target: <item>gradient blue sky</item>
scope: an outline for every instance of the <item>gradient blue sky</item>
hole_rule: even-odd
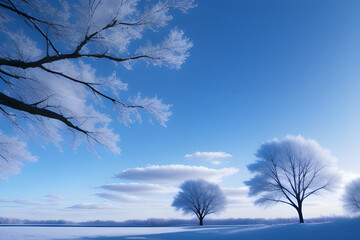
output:
[[[360,14],[360,2],[355,0],[237,0],[218,1],[212,0],[197,1],[198,6],[184,15],[176,15],[171,25],[180,27],[194,43],[190,56],[180,70],[148,67],[144,64],[136,65],[131,72],[119,66],[117,70],[121,79],[129,84],[129,93],[133,95],[140,91],[144,96],[158,96],[171,105],[173,114],[165,129],[157,123],[151,124],[144,116],[144,121],[127,127],[114,122],[113,126],[120,135],[121,156],[117,156],[106,150],[99,149],[100,159],[87,151],[86,146],[82,146],[74,153],[69,145],[64,145],[62,153],[54,145],[49,145],[44,149],[33,143],[29,143],[29,150],[39,158],[38,162],[26,164],[20,173],[0,182],[0,216],[39,219],[93,220],[98,219],[122,220],[136,218],[165,217],[182,217],[176,212],[169,206],[174,193],[152,196],[142,196],[146,201],[141,204],[107,200],[95,194],[112,193],[99,187],[106,184],[117,183],[130,183],[130,180],[113,178],[117,174],[129,168],[176,164],[220,169],[233,167],[239,169],[237,173],[223,178],[219,184],[224,188],[237,188],[242,195],[238,197],[240,204],[229,204],[229,210],[218,217],[281,217],[296,216],[296,212],[286,206],[280,206],[264,210],[251,205],[252,200],[247,199],[243,182],[251,177],[245,166],[255,160],[254,154],[262,142],[275,137],[281,138],[289,134],[298,135],[318,141],[322,147],[329,149],[338,160],[338,166],[349,176],[360,175]],[[184,155],[198,152],[223,152],[233,155],[218,165],[213,165],[209,162],[189,160]],[[312,204],[318,211],[305,210],[305,216],[339,215],[343,213],[340,203],[324,195],[327,203],[336,202],[327,206]],[[99,66],[99,72],[114,71],[104,66]],[[1,121],[1,129],[6,129],[9,123]],[[85,209],[76,208],[80,204],[87,204]],[[160,183],[167,188],[175,185]],[[112,115],[110,106],[108,113]]]

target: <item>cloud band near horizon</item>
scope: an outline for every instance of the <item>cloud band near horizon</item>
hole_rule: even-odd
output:
[[[234,174],[239,171],[239,169],[231,167],[230,168],[214,169],[201,166],[172,165],[150,165],[152,166],[145,167],[133,168],[127,169],[114,176],[117,178],[138,181],[143,181],[159,183],[168,183],[172,184],[177,183],[177,184],[189,179],[204,179],[208,181],[216,182],[220,182],[222,178]]]

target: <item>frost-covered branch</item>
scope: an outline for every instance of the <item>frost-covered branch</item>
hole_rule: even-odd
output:
[[[7,121],[13,126],[20,129],[37,142],[52,142],[60,148],[62,142],[69,132],[73,137],[72,143],[75,148],[84,141],[93,152],[96,145],[103,145],[116,153],[120,152],[118,145],[119,137],[110,126],[113,116],[102,113],[106,101],[111,102],[118,114],[118,120],[126,125],[137,120],[141,121],[140,109],[148,112],[164,127],[171,114],[170,105],[163,103],[159,97],[142,97],[140,93],[135,96],[126,96],[127,85],[117,75],[118,62],[125,68],[130,68],[139,61],[156,66],[163,65],[172,68],[179,69],[189,55],[192,42],[176,27],[168,33],[161,29],[169,24],[177,10],[184,13],[195,6],[193,0],[175,0],[145,1],[141,4],[139,0],[110,0],[104,1],[98,0],[82,1],[10,0],[0,2],[0,27],[2,35],[0,42],[0,102],[2,121]],[[150,31],[164,38],[159,44],[150,44],[151,40],[144,38],[144,34]],[[109,65],[115,69],[111,74],[100,74],[96,67]]]
[[[0,178],[5,178],[11,174],[17,174],[20,170],[23,161],[33,162],[37,160],[37,157],[33,156],[26,150],[26,146],[27,146],[26,142],[20,140],[16,137],[12,137],[5,134],[0,130]]]

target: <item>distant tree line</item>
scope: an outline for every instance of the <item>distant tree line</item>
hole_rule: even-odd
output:
[[[63,220],[25,220],[14,218],[6,218],[0,217],[0,225],[71,225],[78,226],[76,225],[85,226],[170,226],[189,225],[193,225],[199,222],[197,218],[189,219],[171,219],[155,218],[151,218],[144,220],[137,220],[115,221],[101,221],[103,220],[80,222],[75,222]],[[296,218],[277,218],[273,219],[257,218],[232,218],[228,219],[208,219],[206,222],[207,225],[248,225],[261,224],[268,225],[283,224],[294,223],[298,221]],[[318,223],[339,220],[346,219],[343,217],[325,217],[321,218],[312,218],[307,220],[308,223]]]

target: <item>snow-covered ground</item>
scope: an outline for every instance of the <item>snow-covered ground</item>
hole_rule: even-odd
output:
[[[339,220],[334,222],[313,224],[292,224],[268,226],[264,225],[224,226],[207,226],[201,227],[197,226],[169,227],[37,227],[15,226],[0,226],[0,239],[13,240],[58,240],[63,239],[80,240],[113,240],[117,239],[172,240],[255,240],[270,239],[283,240],[287,239],[296,240],[320,240],[324,239],[329,240],[358,240],[360,235],[360,219]]]

